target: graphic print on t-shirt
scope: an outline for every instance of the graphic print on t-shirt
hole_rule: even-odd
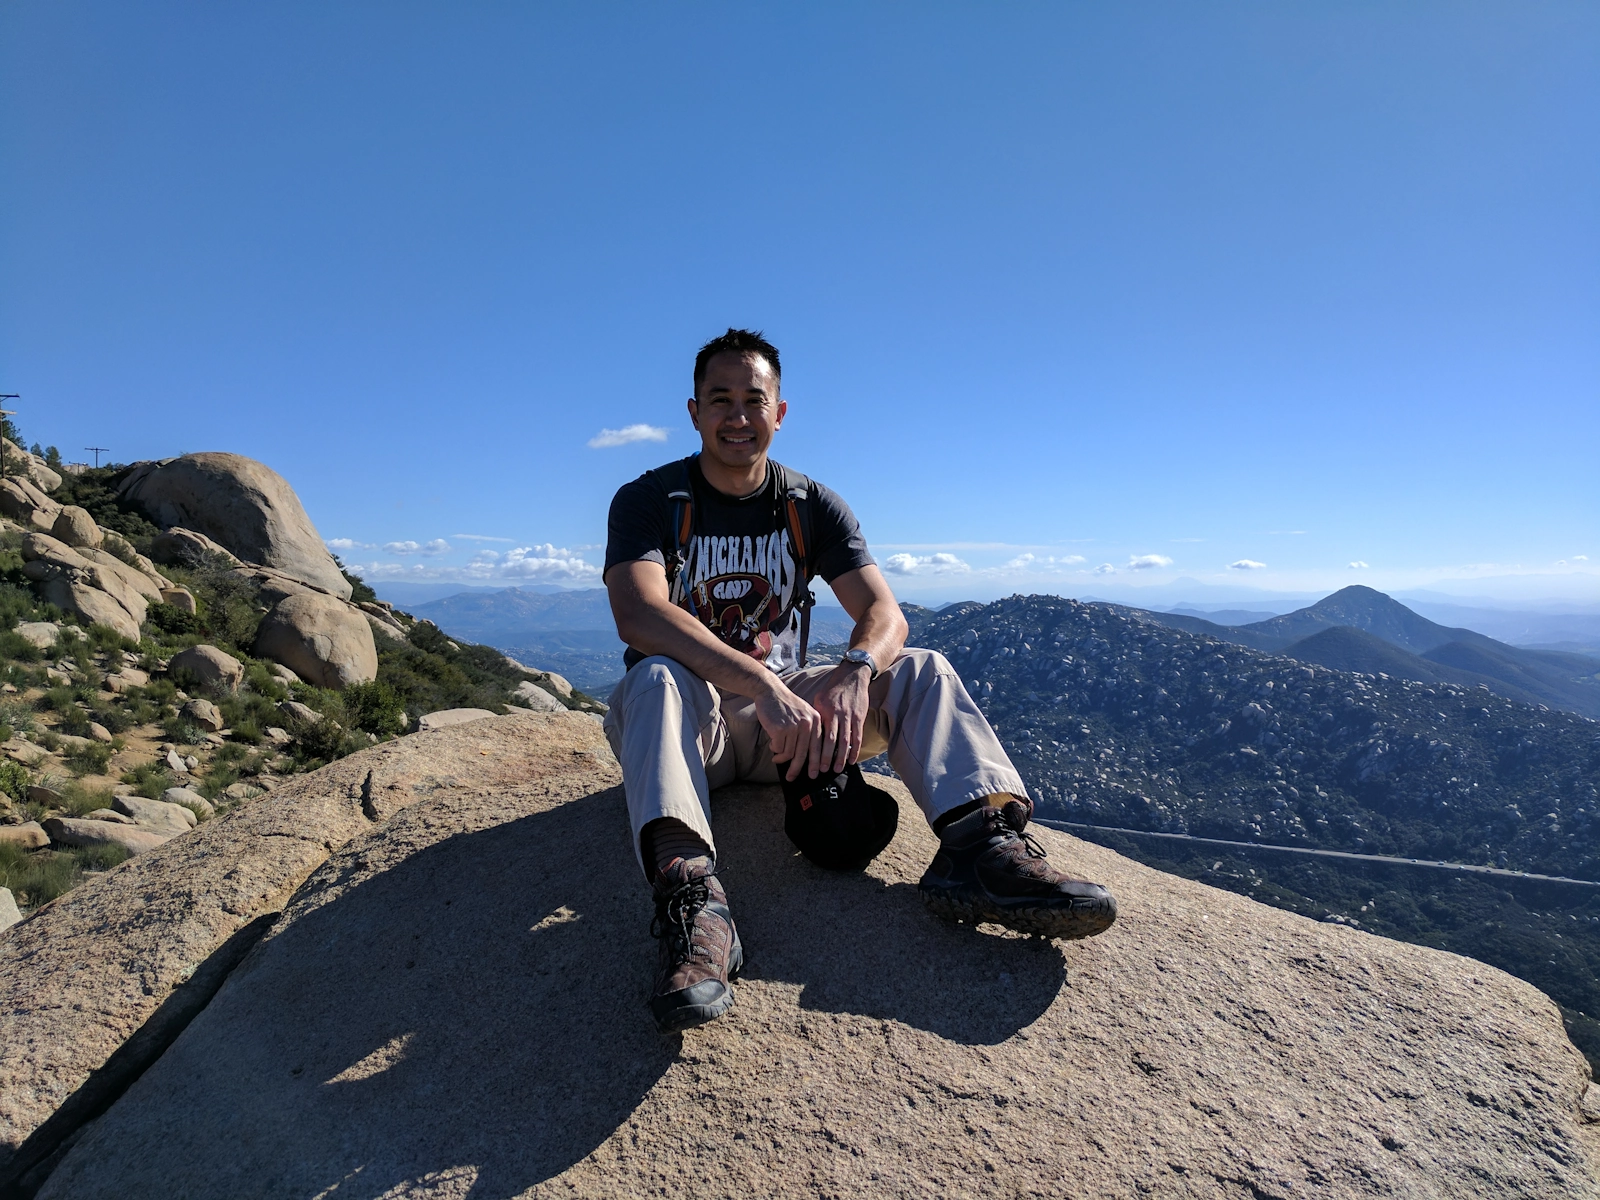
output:
[[[777,622],[783,614],[794,591],[796,567],[787,530],[778,530],[767,536],[696,536],[690,540],[686,563],[678,578],[676,602],[701,620],[720,639],[734,649],[766,662],[772,653]]]

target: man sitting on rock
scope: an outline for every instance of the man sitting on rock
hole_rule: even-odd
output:
[[[655,895],[660,964],[649,1006],[664,1033],[689,1028],[723,1015],[734,1001],[729,982],[743,964],[738,934],[716,873],[709,790],[743,779],[783,783],[790,802],[788,830],[812,859],[829,866],[862,865],[892,837],[895,808],[884,793],[866,786],[855,763],[885,751],[942,843],[919,886],[928,908],[945,917],[994,922],[1044,937],[1079,938],[1102,932],[1115,920],[1115,901],[1105,889],[1055,871],[1026,829],[1033,808],[1021,779],[952,666],[937,652],[904,648],[907,624],[848,507],[834,492],[768,459],[769,448],[785,417],[778,350],[757,332],[731,330],[700,348],[687,412],[702,441],[699,455],[649,472],[618,490],[610,509],[604,577],[629,670],[611,697],[605,730],[621,764],[636,851]],[[803,659],[813,575],[821,575],[855,623],[848,652],[838,665],[806,668]]]

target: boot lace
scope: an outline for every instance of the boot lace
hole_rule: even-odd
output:
[[[670,938],[673,951],[679,959],[693,959],[695,952],[692,937],[695,920],[708,904],[710,895],[707,881],[719,873],[713,871],[702,877],[690,880],[680,885],[659,902],[650,928],[651,936],[657,939]]]
[[[1021,824],[1014,821],[1011,814],[1002,811],[1002,823],[1007,826],[1024,845],[1027,856],[1034,859],[1043,859],[1047,857],[1047,852],[1041,843],[1026,829],[1027,817],[1023,816]]]

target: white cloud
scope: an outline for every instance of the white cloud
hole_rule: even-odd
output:
[[[326,547],[335,552],[347,552],[359,549],[363,550],[376,548],[375,544],[365,543],[348,538],[336,538],[325,541]]]
[[[473,579],[502,579],[531,582],[597,584],[601,575],[601,568],[588,564],[577,552],[547,544],[517,547],[501,554],[491,551],[482,551],[472,557],[464,572]]]
[[[611,448],[638,442],[665,442],[668,437],[668,429],[640,423],[631,425],[618,429],[603,429],[586,443],[591,449]]]
[[[427,580],[484,582],[503,581],[509,584],[533,582],[592,587],[600,581],[601,569],[587,562],[575,550],[545,544],[512,548],[504,552],[480,550],[464,565],[426,565],[422,563],[376,562],[350,565],[352,572],[370,580]],[[425,546],[414,553],[425,553]]]
[[[365,580],[394,580],[398,579],[439,580],[455,577],[456,571],[452,568],[429,567],[420,563],[408,564],[393,562],[372,562],[366,563],[348,564],[348,570]]]
[[[1071,566],[1083,563],[1085,559],[1080,555],[1052,556],[1037,556],[1029,551],[1013,558],[1000,566],[999,572],[1007,572],[1028,570],[1039,571],[1058,567]]]
[[[478,542],[495,542],[514,543],[515,539],[506,537],[459,533],[450,535],[459,540]]]
[[[1245,559],[1241,559],[1227,565],[1230,569],[1246,571],[1265,569],[1266,564],[1255,560]]]
[[[1130,570],[1142,570],[1166,567],[1173,565],[1173,560],[1169,557],[1157,554],[1131,556],[1127,565]]]
[[[382,549],[391,554],[432,556],[449,552],[453,549],[444,539],[434,539],[424,543],[419,543],[413,540],[391,542],[383,544]]]
[[[1347,568],[1359,570],[1367,569],[1369,564],[1364,561],[1357,560],[1349,563]]]
[[[1117,568],[1109,563],[1103,563],[1094,569],[1094,574],[1103,575],[1116,574]]]
[[[1572,557],[1574,562],[1588,562],[1588,555],[1576,555]]]
[[[884,562],[885,570],[895,575],[930,574],[954,574],[970,572],[971,568],[968,564],[953,554],[944,551],[920,556],[903,553],[892,554]]]

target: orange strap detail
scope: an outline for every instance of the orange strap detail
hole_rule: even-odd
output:
[[[786,501],[788,522],[791,534],[794,541],[797,560],[803,562],[807,556],[802,530],[796,503],[793,497],[788,497]]]

